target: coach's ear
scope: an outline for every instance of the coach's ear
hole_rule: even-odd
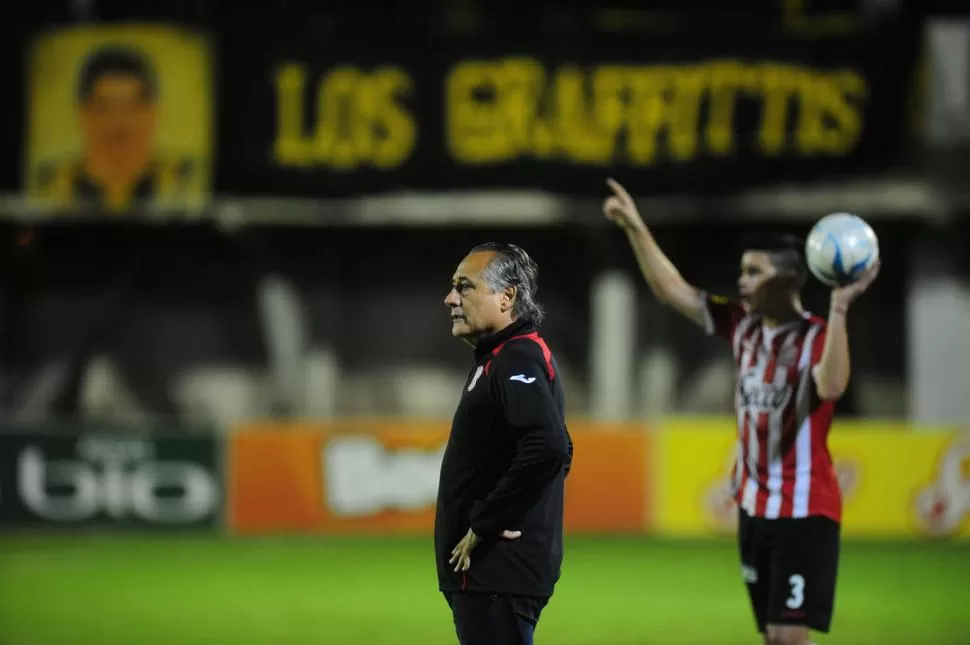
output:
[[[517,287],[510,285],[504,288],[503,290],[501,303],[503,312],[513,308],[517,295]]]

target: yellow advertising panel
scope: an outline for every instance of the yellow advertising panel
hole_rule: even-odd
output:
[[[843,534],[848,537],[883,538],[947,538],[970,539],[970,433],[951,428],[914,428],[898,422],[837,422],[828,441],[843,493]],[[734,534],[737,509],[730,496],[728,478],[735,454],[735,429],[731,418],[679,419],[665,422],[658,438],[654,471],[659,479],[653,488],[657,534],[690,537]]]
[[[736,521],[735,506],[728,489],[729,475],[735,452],[735,434],[729,419],[700,419],[687,421],[665,421],[657,439],[654,469],[658,479],[654,488],[655,528],[658,533],[675,536],[703,536],[733,533]]]
[[[871,537],[949,537],[970,538],[970,433],[941,430],[886,431],[874,423],[835,429],[830,441],[833,458],[845,464],[849,487],[844,496],[844,526],[846,534]]]

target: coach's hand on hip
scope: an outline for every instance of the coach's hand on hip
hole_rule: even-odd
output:
[[[449,563],[455,566],[455,571],[466,571],[470,568],[471,561],[470,557],[472,552],[482,539],[473,532],[470,528],[462,540],[454,547]],[[512,540],[517,539],[522,535],[521,531],[504,530],[501,534],[501,539]]]

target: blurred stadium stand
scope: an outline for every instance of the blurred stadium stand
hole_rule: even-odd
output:
[[[485,238],[516,239],[537,256],[543,271],[542,296],[549,309],[547,332],[562,358],[574,414],[599,418],[657,417],[670,412],[729,412],[732,387],[726,350],[684,329],[646,295],[622,239],[599,219],[599,197],[523,189],[451,190],[344,196],[233,195],[232,189],[220,192],[218,169],[211,205],[168,224],[139,225],[137,212],[120,222],[79,215],[53,217],[24,205],[19,195],[27,116],[9,104],[3,141],[17,142],[4,152],[5,315],[2,412],[13,421],[75,416],[108,419],[172,418],[225,424],[253,417],[340,417],[366,415],[449,417],[453,401],[441,394],[464,373],[467,355],[446,336],[443,297],[450,271],[466,247]],[[878,286],[853,317],[855,376],[844,414],[950,422],[970,419],[964,396],[943,384],[959,382],[970,353],[959,331],[969,324],[966,144],[970,139],[970,32],[966,23],[950,17],[938,24],[928,17],[919,35],[922,89],[908,108],[910,132],[898,132],[893,156],[872,173],[753,186],[715,195],[643,194],[642,209],[657,226],[662,242],[693,282],[731,292],[736,248],[723,244],[748,227],[775,226],[803,234],[814,218],[837,209],[858,212],[872,221],[880,234],[886,266]],[[179,21],[223,34],[239,21],[260,17],[278,29],[299,15],[320,25],[403,20],[418,33],[441,33],[456,28],[440,18],[465,12],[491,25],[518,4],[462,2],[398,3],[392,12],[345,8],[330,16],[293,0],[250,8],[231,3],[90,1],[37,6],[20,17],[27,29],[151,18]],[[724,6],[708,2],[610,3],[535,3],[529,16],[553,38],[563,29],[601,30],[590,17],[630,11],[646,17],[641,30],[658,29],[649,16],[665,16],[672,29],[685,29]],[[737,3],[738,20],[786,21],[796,14],[811,20],[838,12],[854,22],[874,12],[891,25],[927,4],[894,2],[756,2]],[[237,142],[220,137],[214,162],[217,167]],[[813,284],[807,296],[810,306],[824,309],[824,292]],[[22,54],[8,70],[16,84],[25,84]],[[554,17],[582,17],[567,28]]]

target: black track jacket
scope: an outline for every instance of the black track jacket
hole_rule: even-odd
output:
[[[563,554],[562,538],[564,485],[571,463],[573,446],[564,422],[564,392],[552,354],[529,319],[521,319],[476,344],[475,364],[465,383],[443,459],[439,481],[435,523],[435,547],[440,590],[498,593],[550,597],[559,578]],[[455,572],[449,562],[452,550],[471,527],[482,540],[472,553],[468,572]],[[522,536],[516,540],[503,540],[499,534],[504,530],[522,530]]]

